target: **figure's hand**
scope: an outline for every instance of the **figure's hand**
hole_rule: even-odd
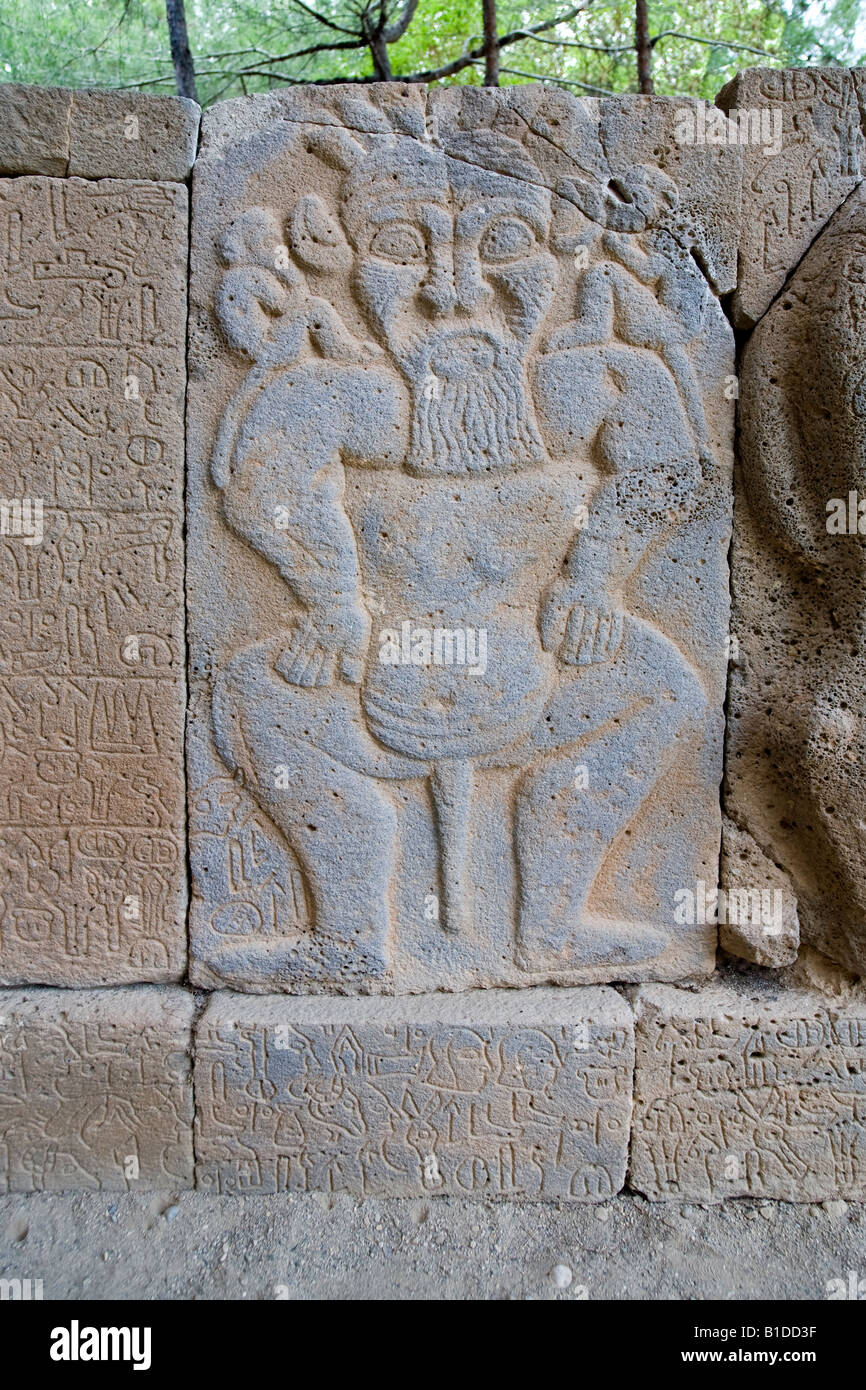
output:
[[[330,685],[338,675],[355,684],[360,683],[371,630],[370,618],[360,604],[337,606],[324,617],[302,619],[294,629],[291,642],[276,661],[275,668],[289,683],[309,688]]]
[[[587,602],[582,594],[577,594],[569,581],[559,581],[549,592],[543,604],[540,624],[543,648],[557,654],[564,665],[586,665],[606,662],[613,657],[622,640],[624,611],[606,601]]]

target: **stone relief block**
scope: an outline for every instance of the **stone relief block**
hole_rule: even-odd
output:
[[[630,1116],[633,1040],[631,1009],[613,990],[593,988],[578,990],[481,991],[466,995],[416,996],[410,1000],[260,997],[215,993],[198,1025],[195,1062],[197,1187],[219,1193],[346,1192],[359,1196],[492,1195],[547,1199],[601,1200],[619,1191],[624,1178]]]
[[[748,1195],[793,1201],[817,1201],[838,1196],[862,1200],[866,1193],[866,1001],[838,1003],[814,992],[765,988],[760,994],[741,984],[737,989],[711,985],[693,993],[664,986],[643,986],[636,996],[635,1104],[629,1174],[630,1185],[653,1199],[686,1198],[703,1202]]]
[[[76,90],[0,83],[0,173],[182,181],[188,177],[195,159],[200,111],[196,103],[177,97],[147,96],[134,92]]]
[[[69,139],[68,130],[72,99],[71,89],[43,88],[22,84],[0,84],[0,174],[28,173],[63,176],[67,173],[69,154]]]
[[[716,928],[676,918],[675,893],[699,880],[717,883],[732,428],[732,334],[715,295],[733,288],[742,151],[684,145],[675,134],[683,102],[662,99],[583,101],[541,88],[423,90],[391,84],[245,98],[208,112],[194,181],[189,432],[190,786],[194,980],[256,991],[418,991],[502,985],[683,978],[712,970]]]
[[[797,961],[800,939],[797,900],[788,875],[760,849],[753,837],[723,815],[722,846],[720,874],[724,911],[719,914],[720,925],[719,944],[729,953],[758,965],[780,968]]]
[[[750,327],[763,315],[824,225],[860,180],[863,156],[862,113],[866,91],[863,72],[831,67],[784,70],[751,69],[741,73],[720,92],[716,102],[736,126],[743,151],[742,237],[737,288],[731,303],[737,327]]]
[[[190,1050],[194,1003],[190,993],[171,987],[144,986],[130,989],[0,991],[0,1193],[81,1189],[114,1191],[191,1187],[193,1174],[192,1128],[193,1114]]]
[[[183,737],[185,702],[183,587],[183,432],[187,192],[178,184],[25,177],[0,181],[0,777],[0,982],[80,985],[180,979],[185,969],[185,875]]]
[[[864,621],[866,617],[866,505],[862,497],[866,451],[866,371],[862,349],[866,309],[866,197],[860,187],[833,218],[744,349],[740,385],[740,473],[732,557],[736,659],[731,670],[725,797],[728,815],[791,880],[803,940],[860,975],[866,970],[866,761]]]

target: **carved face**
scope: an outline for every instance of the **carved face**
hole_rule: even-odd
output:
[[[416,472],[466,472],[525,466],[545,458],[525,383],[525,361],[530,344],[549,307],[556,282],[556,263],[546,246],[550,221],[550,196],[547,190],[429,150],[418,151],[417,142],[402,142],[394,149],[369,156],[347,179],[343,197],[343,217],[356,251],[355,289],[377,333],[403,371],[413,395],[413,436],[409,467]]]
[[[535,1091],[542,1091],[553,1082],[559,1072],[559,1062],[553,1042],[543,1033],[533,1030],[519,1033],[503,1047],[503,1080],[508,1084]]]
[[[427,1078],[430,1084],[446,1091],[456,1091],[473,1094],[481,1091],[486,1083],[490,1072],[484,1041],[472,1030],[460,1028],[453,1031],[444,1047],[431,1044],[435,1062]]]

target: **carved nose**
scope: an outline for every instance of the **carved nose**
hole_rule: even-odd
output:
[[[448,315],[458,311],[472,312],[491,297],[492,292],[482,279],[479,265],[470,253],[457,249],[453,254],[442,258],[431,269],[430,275],[422,291],[422,296],[438,315]]]
[[[445,315],[453,312],[457,303],[457,296],[454,284],[453,273],[449,273],[443,266],[436,266],[431,273],[421,292],[421,296],[438,315]]]

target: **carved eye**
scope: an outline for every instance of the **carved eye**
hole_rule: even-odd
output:
[[[426,260],[426,248],[423,236],[415,226],[407,223],[394,223],[381,228],[373,238],[370,248],[372,254],[381,258],[404,264],[416,263]]]
[[[493,262],[503,262],[527,255],[534,245],[534,235],[526,223],[514,216],[506,215],[497,218],[488,225],[480,241],[479,248],[482,259]]]

